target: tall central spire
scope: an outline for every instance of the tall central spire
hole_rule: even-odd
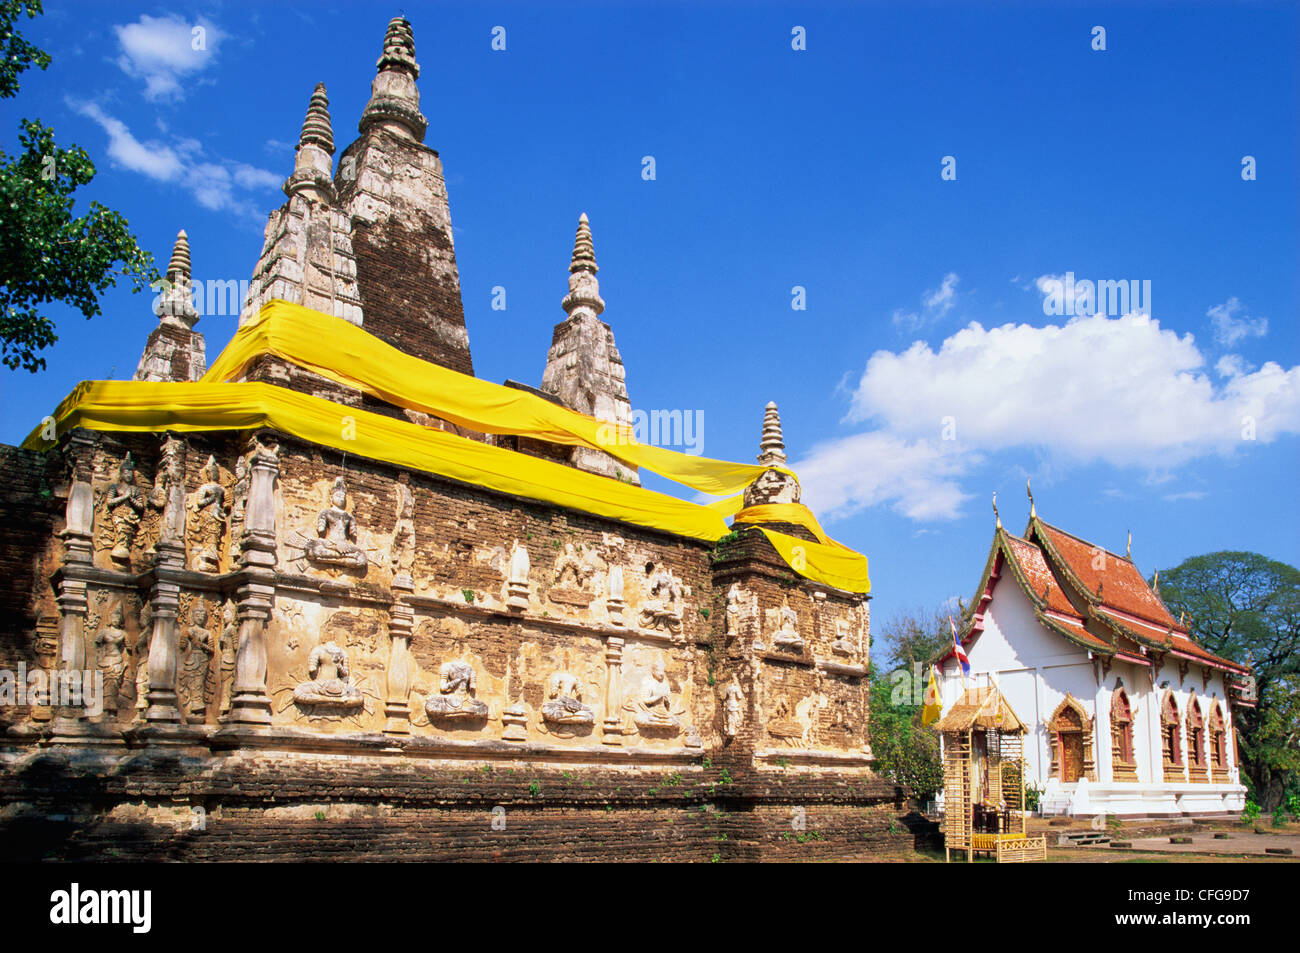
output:
[[[401,136],[423,142],[428,123],[427,119],[420,111],[420,99],[416,83],[420,70],[415,58],[413,34],[409,21],[399,15],[388,23],[382,54],[377,61],[378,74],[372,84],[372,94],[359,123],[359,131],[364,134],[371,126],[377,125]]]

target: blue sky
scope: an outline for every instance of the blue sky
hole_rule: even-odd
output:
[[[590,214],[608,319],[625,361],[634,408],[702,411],[706,455],[752,460],[766,400],[779,401],[791,458],[829,532],[871,556],[877,625],[896,611],[971,595],[988,550],[994,489],[1009,528],[1024,526],[1028,475],[1044,519],[1122,553],[1128,528],[1143,572],[1217,549],[1248,549],[1300,565],[1296,489],[1300,444],[1300,337],[1297,333],[1297,14],[1295,6],[1171,4],[432,4],[409,1],[399,6],[413,23],[428,138],[445,163],[471,348],[479,377],[538,382],[560,305],[577,214]],[[315,82],[326,82],[339,152],[354,136],[392,5],[322,3],[153,5],[54,3],[22,32],[55,56],[48,72],[24,74],[20,97],[3,103],[3,148],[13,151],[19,117],[36,116],[93,156],[100,172],[84,194],[124,213],[141,241],[164,264],[178,227],[188,230],[197,280],[249,278]],[[131,376],[154,319],[148,297],[116,288],[93,321],[53,308],[61,337],[39,375],[0,369],[1,439],[14,444],[80,380]],[[1044,289],[1066,272],[1079,279],[1151,281],[1150,314],[1077,316],[1045,314]],[[213,357],[234,333],[235,317],[207,316],[199,324]],[[493,286],[507,288],[507,310],[490,309]],[[492,27],[506,27],[506,51],[491,50]],[[178,41],[204,27],[205,51]],[[1242,157],[1254,156],[1258,178],[1242,180]],[[806,28],[806,50],[791,49],[793,27]],[[806,288],[806,310],[791,309],[793,287]],[[944,156],[955,158],[956,179],[940,178]],[[1105,51],[1092,50],[1094,26],[1105,27]],[[645,155],[655,156],[656,179],[641,178]]]

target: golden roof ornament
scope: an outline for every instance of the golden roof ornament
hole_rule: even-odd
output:
[[[1036,518],[1036,509],[1032,492],[1032,489],[1030,485],[1030,478],[1027,477],[1026,484],[1026,488],[1029,501],[1031,505],[1031,518]]]
[[[997,505],[997,494],[994,490],[992,498],[992,506],[995,517],[996,530],[1002,530],[1002,525]]]
[[[1126,551],[1126,558],[1131,559],[1131,554],[1132,534],[1130,529],[1127,536]]]

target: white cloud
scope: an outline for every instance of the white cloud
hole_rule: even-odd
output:
[[[1180,337],[1146,315],[1130,314],[1120,318],[1078,317],[1061,326],[1008,325],[987,329],[974,322],[944,341],[937,352],[921,341],[899,354],[881,350],[871,357],[852,400],[849,420],[880,419],[889,432],[906,437],[933,436],[944,417],[955,416],[958,438],[982,451],[1036,445],[1073,462],[1099,461],[1120,465],[1169,466],[1209,453],[1229,451],[1240,442],[1243,416],[1253,416],[1258,440],[1265,443],[1284,433],[1300,433],[1300,366],[1286,370],[1271,361],[1255,372],[1236,375],[1217,388],[1202,369],[1206,361],[1190,334]]]
[[[121,52],[117,61],[120,68],[128,75],[145,81],[144,95],[148,100],[183,99],[185,92],[182,80],[191,74],[199,73],[213,63],[219,46],[226,34],[210,21],[201,18],[191,23],[173,14],[158,18],[143,14],[137,22],[114,27]]]
[[[853,392],[847,422],[873,425],[875,429],[821,444],[797,465],[809,503],[832,518],[846,516],[864,507],[884,504],[915,520],[954,518],[969,497],[961,485],[988,453],[1029,447],[1043,454],[1046,463],[1063,468],[1089,462],[1145,468],[1151,486],[1170,480],[1176,467],[1206,455],[1231,453],[1242,444],[1250,417],[1255,441],[1264,444],[1286,434],[1300,434],[1300,365],[1288,370],[1271,361],[1254,370],[1232,354],[1215,365],[1221,378],[1216,384],[1191,333],[1181,336],[1141,313],[1115,318],[1095,314],[1044,327],[1013,323],[987,329],[974,321],[933,348],[921,341],[898,353],[882,350],[872,355]],[[1190,493],[1173,495],[1174,499],[1198,499]]]
[[[203,160],[204,149],[201,143],[191,138],[176,138],[171,145],[154,140],[142,142],[135,137],[124,122],[104,112],[97,104],[68,99],[69,108],[97,123],[109,136],[108,154],[117,164],[156,180],[176,183],[188,191],[200,205],[209,209],[230,211],[243,216],[261,217],[260,206],[237,194],[237,189],[249,192],[278,187],[283,177],[241,162],[219,159],[212,161]]]
[[[955,518],[968,497],[956,480],[980,461],[976,455],[959,453],[955,448],[936,439],[908,440],[883,432],[862,433],[814,446],[809,455],[792,466],[800,477],[803,501],[829,519],[845,517],[867,507],[883,504],[914,520]]]
[[[1236,354],[1222,355],[1215,365],[1215,370],[1221,377],[1230,378],[1239,376],[1253,370],[1253,366],[1240,355]]]
[[[1244,314],[1239,319],[1236,315],[1244,310],[1240,300],[1234,296],[1226,302],[1210,307],[1207,311],[1207,316],[1211,318],[1216,342],[1225,347],[1232,347],[1240,340],[1247,337],[1262,337],[1268,333],[1268,318],[1254,318]]]
[[[955,301],[955,288],[959,280],[958,276],[951,272],[944,277],[940,288],[928,291],[923,298],[923,305],[926,311],[937,317],[944,317],[951,309]]]
[[[949,272],[944,277],[939,288],[927,290],[922,297],[922,311],[909,311],[897,308],[892,315],[892,321],[896,326],[908,331],[914,331],[947,315],[954,305],[956,298],[955,288],[959,281],[957,274]]]
[[[143,142],[137,140],[123,122],[104,113],[96,104],[88,102],[69,102],[70,106],[79,113],[95,121],[109,136],[108,153],[110,157],[128,169],[158,180],[167,181],[175,180],[183,170],[182,163],[174,150],[154,140]]]

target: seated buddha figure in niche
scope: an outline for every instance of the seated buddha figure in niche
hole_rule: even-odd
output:
[[[294,689],[293,696],[295,702],[303,706],[327,706],[340,709],[351,709],[363,707],[364,701],[362,690],[350,681],[347,653],[331,640],[318,646],[310,654],[308,664],[308,680],[301,683]]]
[[[662,658],[656,658],[651,668],[649,677],[639,697],[631,702],[629,706],[633,713],[633,720],[638,728],[652,732],[669,732],[676,733],[680,728],[681,723],[677,713],[672,710],[672,689],[666,674],[665,665]]]
[[[475,698],[477,679],[473,666],[464,661],[451,661],[443,664],[440,671],[439,694],[430,696],[425,704],[426,713],[431,720],[470,720],[483,719],[488,716],[488,704]]]
[[[308,560],[314,564],[364,572],[367,567],[367,558],[365,553],[355,542],[357,538],[356,519],[346,508],[347,486],[341,475],[334,482],[331,492],[331,505],[319,513],[316,530],[319,538],[307,540],[304,546],[304,552]]]
[[[552,725],[569,726],[581,726],[595,724],[595,715],[593,710],[582,702],[582,689],[580,679],[568,672],[555,672],[548,681],[548,700],[542,705],[543,720]]]

